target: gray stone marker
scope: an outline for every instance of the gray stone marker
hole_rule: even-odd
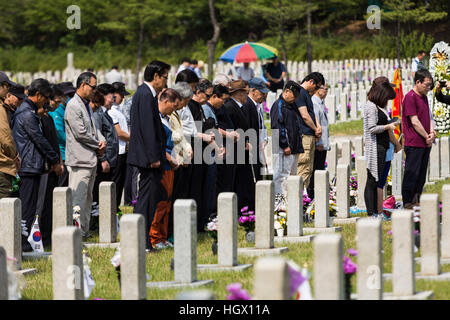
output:
[[[357,295],[359,300],[378,300],[382,299],[383,291],[383,285],[382,272],[383,268],[382,257],[382,225],[381,221],[368,218],[358,220],[357,225],[357,252],[358,250],[357,263],[358,267],[357,274]]]
[[[317,300],[344,300],[344,283],[343,260],[343,242],[341,234],[319,234],[314,240],[314,267],[313,271],[314,287],[314,298]]]
[[[238,265],[237,244],[237,230],[238,226],[237,219],[237,194],[229,192],[227,193],[220,193],[218,197],[217,209],[218,209],[217,215],[218,219],[218,229],[217,233],[218,237],[218,264],[200,264],[197,266],[199,270],[218,271],[241,271],[251,267],[251,264]]]
[[[358,217],[350,218],[350,192],[349,188],[350,176],[350,166],[347,164],[339,164],[337,168],[336,191],[337,218],[333,219],[333,224],[339,224],[354,223],[360,218]]]
[[[0,246],[0,300],[8,300],[9,295],[8,292],[8,280],[7,263],[6,252],[4,248]]]
[[[355,161],[358,157],[363,156],[364,156],[364,142],[363,137],[357,137],[354,139],[355,143]],[[357,165],[355,162],[356,166],[356,171],[357,169]]]
[[[335,141],[334,143],[330,143],[330,149],[327,153],[327,160],[326,158],[327,164],[327,170],[329,171],[329,175],[330,179],[332,179],[336,176],[338,160],[338,145]]]
[[[398,296],[413,296],[415,293],[415,274],[414,251],[414,236],[413,211],[399,210],[392,213],[392,261],[393,291],[393,295]]]
[[[365,157],[358,157],[356,158],[357,168],[357,202],[356,206],[360,209],[366,209],[364,195],[364,191],[367,179],[367,163],[365,159]]]
[[[288,265],[285,259],[280,257],[264,257],[258,259],[254,267],[254,282],[253,291],[255,300],[285,300],[289,299],[289,276]]]
[[[16,265],[18,269],[21,269],[22,261],[22,250],[21,227],[21,201],[17,198],[2,198],[0,202],[1,223],[0,224],[0,245],[6,250],[6,255],[16,259]]]
[[[404,170],[403,163],[404,156],[403,155],[403,151],[394,154],[394,157],[391,163],[392,164],[391,168],[392,176],[392,194],[397,198],[401,198],[402,193],[402,189],[403,171]]]
[[[284,241],[293,243],[302,242],[311,242],[313,236],[303,236],[303,200],[302,196],[303,192],[303,181],[301,176],[289,176],[287,180],[287,236],[277,236],[273,239],[278,243]]]
[[[336,123],[336,96],[333,94],[329,94],[325,99],[325,104],[328,108],[328,116],[329,124],[333,124]]]
[[[421,275],[440,275],[440,236],[439,227],[440,223],[439,218],[439,198],[438,194],[422,194],[420,198],[421,207],[420,214],[420,228],[421,234],[420,238],[421,246]]]
[[[54,230],[52,234],[52,264],[53,286],[53,294],[54,300],[84,300],[84,284],[82,256],[81,231],[76,227],[71,226],[69,227],[61,227]]]
[[[67,187],[56,187],[53,191],[53,205],[52,203],[53,208],[52,229],[54,230],[57,228],[67,226],[73,226],[73,211],[72,192],[71,188]]]
[[[265,180],[256,182],[255,197],[255,248],[238,248],[238,254],[249,255],[253,256],[254,255],[279,254],[283,252],[288,251],[288,247],[282,247],[274,248],[274,188],[273,181]]]
[[[197,234],[196,230],[197,226],[197,207],[195,201],[190,199],[177,199],[174,204],[174,275],[175,281],[151,282],[147,282],[147,287],[153,287],[161,289],[168,288],[196,287],[213,283],[213,280],[197,280]]]
[[[99,186],[99,243],[112,243],[116,242],[117,238],[117,217],[116,190],[116,186],[114,182],[101,182]]]
[[[441,137],[440,140],[440,149],[441,169],[441,177],[445,178],[450,176],[450,136],[445,136],[447,137]]]
[[[346,121],[348,120],[347,109],[347,93],[343,92],[340,96],[340,120],[342,121]]]
[[[447,184],[442,187],[441,195],[442,199],[442,210],[443,214],[442,215],[442,238],[441,242],[442,248],[442,258],[450,258],[450,185]]]
[[[314,188],[315,200],[314,198],[315,206],[315,212],[314,223],[315,223],[313,228],[304,228],[304,233],[312,233],[333,232],[340,231],[342,227],[331,227],[331,224],[329,214],[329,192],[330,188],[328,171],[324,170],[316,170],[314,174],[314,179],[315,183]]]
[[[145,241],[146,237],[145,232],[145,223],[143,215],[139,214],[127,214],[122,216],[120,222],[121,226],[120,249],[121,292],[122,300],[144,300],[147,298],[146,275],[146,260]]]
[[[392,279],[393,283],[393,290],[392,294],[385,294],[383,299],[395,299],[410,300],[427,299],[433,296],[433,292],[431,291],[415,292],[415,282],[416,276],[415,271],[414,248],[414,233],[413,212],[410,210],[395,210],[392,215],[392,270],[393,274],[383,274],[383,278],[388,279]]]
[[[358,116],[358,109],[357,92],[355,91],[351,91],[350,96],[350,105],[351,103],[350,116],[351,120],[356,120]]]
[[[435,142],[437,144],[433,144],[430,154],[430,158],[429,165],[430,163],[429,179],[439,179],[440,177],[440,139],[436,139]]]
[[[342,154],[341,158],[339,162],[341,164],[347,164],[351,166],[350,168],[351,170],[353,169],[351,165],[352,163],[352,144],[350,140],[347,140],[342,142]]]

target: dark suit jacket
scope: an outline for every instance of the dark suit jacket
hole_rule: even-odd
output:
[[[242,129],[245,133],[249,128],[248,122],[244,112],[234,100],[230,98],[226,101],[224,105],[221,109],[225,110],[232,122],[235,130]],[[235,164],[237,164],[237,143],[235,143],[235,153],[234,151]],[[247,150],[245,153],[245,162],[248,163],[249,156],[249,152]],[[245,141],[248,141],[248,137],[245,137]]]
[[[138,88],[133,98],[130,115],[131,119],[131,130],[129,147],[127,161],[128,164],[143,168],[150,168],[151,163],[161,161],[161,169],[165,160],[165,150],[166,138],[159,114],[157,99],[153,96],[151,91],[147,84],[143,83]]]
[[[245,104],[243,105],[242,110],[244,114],[246,117],[248,123],[249,129],[254,129],[256,132],[257,144],[256,146],[252,146],[254,151],[253,152],[253,153],[257,158],[258,163],[261,163],[261,159],[259,159],[259,152],[261,140],[260,142],[259,137],[259,130],[261,129],[259,126],[259,115],[257,109],[257,107],[252,100],[248,97],[247,96],[247,100]]]
[[[230,98],[225,103],[223,107],[228,114],[232,121],[234,126],[234,129],[241,129],[245,131],[249,129],[249,125],[246,117],[244,112],[234,100]]]
[[[449,104],[450,104],[450,95],[443,95],[442,90],[440,90],[436,95],[437,102],[438,101],[442,103]]]

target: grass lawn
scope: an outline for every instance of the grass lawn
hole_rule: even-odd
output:
[[[363,135],[363,120],[361,119],[362,120],[357,120],[342,122],[334,124],[330,124],[329,127],[329,133],[330,137],[332,136],[353,135]]]
[[[121,299],[119,283],[115,270],[110,262],[115,250],[110,249],[91,248],[87,250],[92,260],[90,267],[96,284],[90,298],[115,299]],[[38,274],[25,277],[26,285],[22,292],[23,299],[52,299],[52,283],[51,260],[40,260],[36,261],[23,261],[23,268],[37,268]],[[214,283],[205,288],[212,290],[217,299],[226,299],[227,293],[226,286],[231,283],[240,282],[250,295],[253,295],[253,267],[242,272],[218,272],[198,271],[197,276],[198,280],[214,279]],[[170,281],[174,279],[174,273],[170,269],[170,262],[173,255],[173,249],[169,249],[147,255],[147,272],[153,281]],[[312,272],[313,260],[313,244],[291,244],[287,243],[276,246],[289,246],[289,251],[282,256],[295,262],[300,266],[306,266]],[[197,259],[198,264],[212,264],[217,263],[217,256],[212,255],[211,248],[213,240],[203,233],[198,236]],[[435,299],[450,299],[450,282],[436,282],[416,280],[417,291],[433,290]],[[391,228],[391,222],[383,222],[383,273],[391,273],[391,236],[387,233]],[[342,231],[345,253],[348,248],[356,248],[356,230],[355,225],[344,225]],[[181,290],[177,289],[162,290],[152,288],[147,291],[148,299],[174,299]],[[245,247],[252,246],[245,241],[245,231],[239,227],[238,236],[238,247]],[[256,263],[257,257],[250,257],[238,256],[238,263]],[[392,291],[390,281],[384,281],[384,291]],[[352,276],[352,290],[356,293],[356,276]],[[442,266],[442,272],[450,272],[450,266]],[[420,272],[420,266],[416,264],[416,270]],[[95,236],[92,241],[98,241]],[[312,279],[310,283],[313,288]]]

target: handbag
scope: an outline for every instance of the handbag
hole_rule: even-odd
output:
[[[394,196],[392,195],[391,195],[383,201],[383,208],[390,209],[395,209],[395,207],[396,201]]]

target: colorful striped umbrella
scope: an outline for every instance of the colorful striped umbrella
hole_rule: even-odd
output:
[[[229,48],[224,52],[220,58],[221,60],[232,63],[235,61],[239,63],[244,62],[248,62],[255,61],[259,59],[269,59],[279,54],[278,53],[277,49],[262,43],[248,42],[237,44]]]

